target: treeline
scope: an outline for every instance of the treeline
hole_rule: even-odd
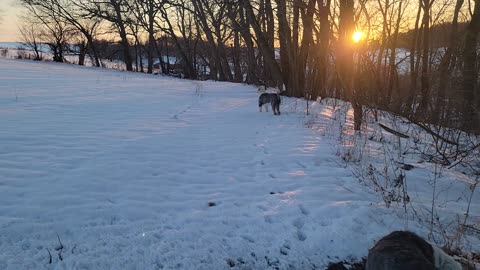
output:
[[[85,57],[91,57],[94,65],[100,66],[102,57],[98,40],[109,38],[117,41],[126,69],[152,73],[156,62],[163,73],[172,72],[168,56],[174,56],[178,63],[174,68],[188,78],[195,79],[205,76],[215,80],[263,84],[284,89],[286,95],[315,100],[320,97],[333,97],[351,101],[354,112],[356,130],[360,130],[365,107],[384,109],[404,115],[413,121],[439,124],[462,129],[469,132],[480,132],[480,95],[478,89],[479,58],[477,52],[480,27],[480,0],[252,0],[26,0],[18,0],[27,10],[26,23],[22,28],[23,35],[29,43],[44,42],[49,44],[55,61],[63,61],[63,49],[68,44],[77,44],[80,52],[79,63],[83,65]],[[364,34],[356,43],[352,38],[355,30]]]

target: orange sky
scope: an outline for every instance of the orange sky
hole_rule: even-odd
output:
[[[15,0],[0,0],[0,10],[2,10],[1,16],[3,18],[0,23],[0,42],[15,41],[19,41],[18,32],[18,20],[17,16],[19,12],[19,8],[15,6]]]

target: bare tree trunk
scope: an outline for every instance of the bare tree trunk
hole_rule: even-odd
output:
[[[444,119],[445,101],[445,95],[446,89],[449,84],[450,77],[453,70],[455,59],[454,53],[457,49],[458,23],[458,16],[461,8],[465,0],[457,0],[453,16],[451,27],[451,31],[450,36],[449,45],[443,57],[439,67],[439,79],[438,92],[436,97],[436,101],[434,111],[432,117],[432,123],[438,124],[440,120]]]
[[[427,117],[428,113],[430,96],[429,68],[430,36],[430,12],[431,6],[434,0],[422,0],[423,15],[422,22],[423,27],[422,54],[422,63],[421,76],[420,80],[421,84],[420,90],[421,94],[420,100],[419,107],[417,111],[417,116],[423,118]]]
[[[400,27],[402,11],[402,6],[403,2],[401,1],[400,0],[398,7],[398,11],[397,18],[395,26],[395,31],[392,38],[391,45],[391,49],[389,63],[389,69],[388,84],[386,101],[387,109],[391,101],[391,98],[394,85],[397,81],[396,57],[396,51],[398,35]]]
[[[97,67],[101,67],[100,59],[97,50],[95,43],[94,45],[93,37],[89,35],[90,36],[86,36],[87,38],[88,46],[93,54],[93,57],[95,62],[95,66]]]
[[[163,59],[161,46],[158,45],[157,40],[154,40],[153,45],[157,54],[158,55],[161,72],[163,74],[167,74],[167,70],[165,65],[165,61]],[[160,41],[161,43],[161,40]]]
[[[78,65],[83,66],[85,62],[85,58],[87,49],[87,46],[84,41],[76,45],[79,47],[79,60]]]
[[[275,41],[275,19],[273,14],[273,10],[271,0],[265,0],[265,8],[266,30],[266,37],[268,44],[269,48],[269,52],[271,52],[271,58],[275,59],[275,49],[274,45]],[[263,59],[264,61],[264,65],[263,63],[264,68],[264,72],[263,77],[267,82],[272,83],[271,73],[269,64],[265,62],[267,59],[265,56]]]
[[[416,55],[419,33],[419,26],[421,11],[421,0],[419,0],[419,4],[417,12],[413,37],[410,49],[410,90],[407,96],[405,107],[405,111],[408,116],[413,112],[414,107],[415,97],[417,93],[417,69],[418,65],[416,65],[416,59],[415,55]]]
[[[292,1],[293,8],[292,11],[293,15],[292,30],[292,44],[291,48],[293,56],[298,54],[299,42],[299,31],[300,27],[299,23],[300,19],[300,14],[299,1]]]
[[[138,72],[139,70],[139,51],[138,40],[135,40],[134,48],[135,56],[135,71]]]
[[[329,16],[330,6],[331,0],[318,0],[319,11],[320,29],[319,39],[320,44],[318,54],[318,58],[317,63],[318,67],[316,73],[316,86],[317,90],[314,92],[314,96],[315,100],[318,96],[325,97],[326,95],[327,74],[328,58],[328,53],[329,43],[330,27]]]
[[[128,71],[133,71],[132,65],[132,61],[130,53],[130,47],[129,43],[125,26],[125,22],[123,19],[121,7],[120,2],[117,1],[119,0],[110,0],[110,3],[115,13],[115,23],[118,28],[122,46],[123,48],[123,54],[127,72]]]
[[[281,69],[283,81],[286,86],[287,95],[291,96],[293,95],[291,78],[290,75],[293,71],[291,68],[291,64],[295,62],[292,47],[292,39],[291,30],[288,22],[287,15],[286,0],[276,0],[277,6],[278,28],[278,32],[280,47],[280,59]]]
[[[247,57],[246,61],[247,65],[247,71],[246,82],[250,84],[258,83],[258,80],[255,71],[256,64],[254,42],[253,44],[252,36],[249,29],[249,24],[247,21],[243,7],[237,8],[230,5],[229,8],[229,12],[230,20],[232,24],[233,30],[240,33],[245,43],[247,52]]]
[[[299,52],[297,59],[297,65],[295,70],[296,76],[296,87],[294,87],[294,96],[298,97],[303,96],[306,90],[305,88],[305,73],[307,69],[307,61],[310,49],[310,44],[312,43],[313,21],[313,17],[316,4],[316,0],[309,0],[308,4],[306,8],[306,12],[304,16],[302,16],[303,27],[302,40],[301,46]],[[310,93],[312,89],[306,89]],[[306,97],[309,99],[312,97]]]
[[[382,17],[382,36],[378,54],[376,61],[377,67],[377,85],[379,93],[376,96],[376,103],[385,106],[388,104],[386,100],[387,96],[385,84],[385,80],[383,79],[387,76],[383,63],[384,59],[384,55],[387,45],[387,36],[388,20],[388,16],[389,0],[377,0],[380,10]],[[385,2],[384,6],[381,2]]]
[[[153,0],[149,0],[147,3],[148,9],[148,36],[147,57],[147,73],[151,74],[152,72],[153,74],[154,54],[154,50],[156,46],[155,36],[154,32],[155,12],[156,14]]]
[[[476,48],[477,50],[477,42],[480,29],[480,0],[475,0],[475,5],[471,20],[468,24],[465,33],[465,39],[463,55],[463,60],[464,64],[462,72],[463,80],[464,116],[464,127],[467,131],[474,132],[476,125],[478,131],[478,116],[479,112],[475,102],[478,76],[477,55]]]
[[[351,39],[353,35],[355,27],[354,22],[354,0],[340,0],[340,11],[339,34],[340,50],[338,59],[339,63],[339,68],[338,73],[342,86],[345,90],[347,100],[351,102],[354,114],[354,131],[360,131],[363,117],[363,109],[359,99],[358,93],[355,89],[356,85],[354,80],[355,76],[352,41]]]
[[[240,52],[241,48],[240,41],[240,37],[238,32],[234,32],[234,44],[232,48],[232,54],[234,62],[234,71],[235,75],[234,80],[236,82],[242,82],[243,80],[243,75],[241,67],[241,59]]]

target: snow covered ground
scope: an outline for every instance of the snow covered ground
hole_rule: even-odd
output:
[[[258,112],[256,88],[239,84],[180,80],[164,77],[53,63],[41,63],[0,58],[0,269],[297,269],[323,269],[329,262],[365,256],[375,240],[395,229],[404,229],[404,222],[396,211],[386,207],[376,194],[371,193],[353,177],[352,169],[343,164],[333,145],[319,130],[304,127],[312,119],[304,113],[305,102],[283,98],[280,116]],[[333,119],[331,107],[315,103],[313,108],[318,116]],[[478,220],[480,199],[475,196],[471,215]],[[425,235],[425,229],[412,221],[409,229]],[[452,215],[461,213],[463,204],[453,209]],[[480,250],[479,242],[474,240],[471,249]]]

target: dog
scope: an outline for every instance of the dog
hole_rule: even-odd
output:
[[[258,85],[257,92],[258,94],[267,93],[281,94],[279,93],[283,92],[277,88],[272,87],[268,87],[264,85],[260,85],[259,87]]]
[[[279,94],[269,93],[262,93],[259,97],[258,101],[259,107],[259,111],[262,112],[262,106],[265,105],[267,113],[268,111],[268,104],[272,104],[271,105],[274,115],[279,115],[281,114],[279,109],[281,103],[281,99]]]
[[[469,269],[469,267],[462,268],[462,265],[444,252],[437,246],[429,243],[419,236],[409,231],[395,231],[381,239],[375,244],[373,248],[369,250],[365,269],[370,270],[456,270]]]

